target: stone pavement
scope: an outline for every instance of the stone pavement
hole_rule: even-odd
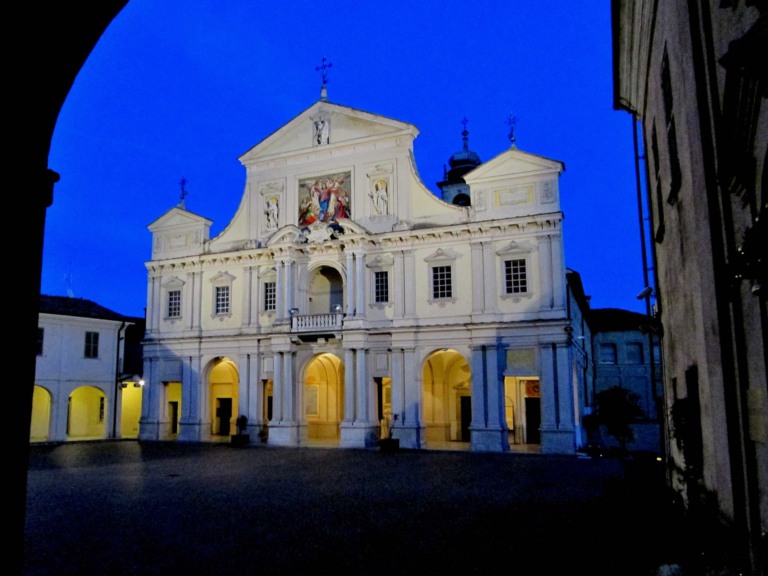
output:
[[[618,460],[523,454],[495,454],[460,451],[404,451],[388,454],[373,450],[318,448],[235,447],[227,444],[144,443],[127,441],[34,445],[30,449],[24,563],[26,576],[219,575],[387,575],[480,574],[545,575],[570,573],[619,576],[655,574],[658,566],[672,557],[673,525],[666,517],[655,477],[639,475]]]

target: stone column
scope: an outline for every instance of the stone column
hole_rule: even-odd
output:
[[[397,415],[398,424],[402,424],[403,415],[405,412],[405,392],[404,388],[405,384],[404,371],[404,351],[401,349],[393,349],[390,354],[391,364],[391,405],[392,413]]]
[[[394,286],[393,294],[394,306],[394,318],[402,318],[405,314],[405,303],[407,288],[405,281],[399,281],[405,278],[404,269],[404,255],[402,251],[399,251],[394,254],[394,262],[393,266],[394,276],[392,285]]]
[[[253,267],[249,266],[244,268],[243,288],[242,301],[243,312],[242,317],[242,325],[247,327],[251,325],[252,321],[252,307],[253,285],[253,278],[254,274]]]
[[[356,299],[355,293],[354,254],[348,250],[346,252],[346,288],[347,292],[346,307],[347,305],[346,315],[351,318],[354,315]]]
[[[498,348],[494,345],[473,346],[471,359],[472,375],[471,387],[472,396],[471,447],[473,451],[483,451],[504,452],[509,451],[509,444],[504,415],[504,402],[503,383],[499,366]]]
[[[481,277],[483,282],[482,287],[475,285],[475,292],[484,292],[484,312],[493,312],[498,310],[498,298],[497,261],[490,242],[482,242],[483,263],[483,274]]]
[[[405,287],[405,317],[413,317],[416,313],[416,295],[415,290],[409,290],[407,287],[415,286],[415,267],[414,256],[411,251],[404,252],[404,268],[403,285]]]
[[[356,375],[356,385],[357,395],[356,400],[355,419],[366,424],[372,420],[369,413],[370,401],[370,385],[367,376],[367,350],[361,348],[356,350],[356,363],[355,367]]]
[[[148,331],[154,332],[159,330],[159,324],[161,313],[157,304],[158,298],[159,298],[158,293],[159,278],[152,273],[150,273],[147,288],[147,311],[146,326]]]
[[[282,401],[284,384],[282,372],[283,369],[282,356],[281,352],[273,352],[273,374],[272,378],[273,382],[273,399],[272,422],[279,422],[283,420],[283,405]]]
[[[365,280],[364,275],[365,271],[364,256],[362,252],[356,253],[356,284],[355,288],[356,298],[356,311],[355,316],[360,317],[365,316],[366,309],[365,308],[366,299]]]
[[[485,311],[485,303],[484,298],[485,294],[485,290],[478,284],[484,276],[484,263],[483,244],[479,242],[471,243],[471,267],[473,280],[472,303],[472,314],[478,314]]]
[[[554,343],[541,345],[541,376],[540,383],[541,405],[541,451],[546,453],[571,454],[575,453],[574,401],[568,366],[568,353],[567,346]]]
[[[356,400],[355,381],[355,371],[353,368],[355,365],[355,352],[351,349],[345,349],[344,352],[345,357],[344,361],[345,367],[344,396],[344,421],[353,422],[356,416],[355,411]]]
[[[284,276],[283,261],[275,261],[276,277],[276,316],[275,320],[279,321],[287,316],[287,308],[285,303],[284,286]]]
[[[539,238],[539,246],[540,268],[541,272],[540,276],[541,282],[540,282],[542,293],[540,302],[542,309],[551,309],[554,307],[553,290],[553,284],[554,280],[552,271],[551,236],[543,236]]]
[[[290,310],[294,305],[294,289],[293,285],[294,281],[294,268],[291,260],[282,262],[285,268],[285,283],[286,287],[285,296],[285,309],[284,318],[290,317]]]
[[[190,330],[195,327],[195,311],[199,304],[195,302],[196,296],[198,300],[201,296],[196,292],[195,275],[194,271],[186,274],[186,281],[182,291],[182,311],[184,324],[186,328]]]
[[[562,238],[559,234],[551,236],[552,265],[553,287],[553,300],[555,308],[564,308],[566,296],[565,277],[565,271]]]
[[[296,412],[296,386],[294,379],[293,353],[289,351],[283,352],[283,421],[292,423],[297,421]]]

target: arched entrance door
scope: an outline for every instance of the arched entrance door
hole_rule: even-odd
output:
[[[325,353],[314,356],[307,364],[304,374],[304,418],[306,425],[306,440],[313,441],[338,442],[340,438],[340,423],[343,417],[343,398],[344,368],[340,359],[336,355]]]
[[[239,414],[238,397],[238,389],[239,377],[236,367],[232,361],[226,358],[217,358],[209,372],[211,422],[211,434],[215,437],[224,437],[229,440],[230,435],[237,433],[235,422]]]
[[[455,350],[445,349],[434,352],[428,356],[423,365],[423,420],[426,427],[426,440],[428,445],[443,442],[470,442],[469,428],[471,421],[471,374],[470,367],[464,356]]]

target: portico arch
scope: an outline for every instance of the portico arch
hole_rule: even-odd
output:
[[[52,395],[49,390],[39,385],[35,385],[33,391],[32,410],[30,432],[30,442],[43,442],[49,440],[52,400]]]
[[[452,349],[442,349],[431,353],[425,360],[422,369],[423,393],[423,421],[426,428],[426,443],[453,442],[470,442],[469,427],[471,420],[471,374],[470,365],[462,354]]]
[[[93,386],[81,386],[72,391],[68,399],[67,426],[67,436],[69,440],[102,438],[106,437],[106,427],[108,416],[106,396],[102,390]]]
[[[239,374],[235,363],[228,358],[220,357],[212,362],[208,375],[210,394],[211,435],[215,437],[228,437],[236,432],[236,420],[239,414],[238,395]]]
[[[323,353],[313,356],[307,363],[303,374],[304,390],[304,397],[303,416],[306,426],[306,436],[307,440],[333,441],[338,442],[340,438],[340,423],[343,417],[343,411],[344,367],[342,362],[336,355],[329,353]]]

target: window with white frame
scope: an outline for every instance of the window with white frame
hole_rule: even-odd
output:
[[[389,302],[389,275],[388,271],[374,271],[374,303],[385,303]]]
[[[264,311],[272,311],[276,310],[277,301],[277,297],[276,282],[272,281],[264,282]]]
[[[230,314],[230,286],[215,286],[215,315]]]
[[[212,278],[211,282],[213,286],[212,295],[212,308],[214,317],[222,317],[229,316],[231,312],[232,285],[235,277],[230,274],[222,271]]]
[[[431,273],[432,283],[432,298],[436,300],[441,299],[449,299],[453,297],[452,272],[452,266],[448,265],[437,265],[432,267]]]
[[[496,252],[498,269],[497,278],[500,288],[499,294],[502,299],[511,299],[516,302],[518,298],[531,298],[535,287],[532,276],[531,255],[535,250],[534,246],[526,242],[511,241]]]
[[[527,267],[525,258],[517,258],[504,261],[504,282],[506,294],[524,294],[528,292],[528,288]]]
[[[85,358],[99,358],[99,332],[86,331],[85,335],[85,339],[84,354]]]
[[[369,280],[367,284],[370,291],[369,301],[369,305],[374,308],[383,308],[390,304],[390,283],[392,276],[391,272],[394,264],[394,259],[392,255],[388,254],[379,254],[374,257],[367,259],[366,265],[370,270]]]
[[[454,276],[454,268],[456,261],[461,255],[449,249],[438,248],[434,253],[424,259],[429,264],[429,276],[430,302],[437,302],[441,304],[447,301],[453,301],[456,297],[456,291],[453,280]]]
[[[167,293],[167,318],[179,318],[181,315],[181,290],[169,290]]]

